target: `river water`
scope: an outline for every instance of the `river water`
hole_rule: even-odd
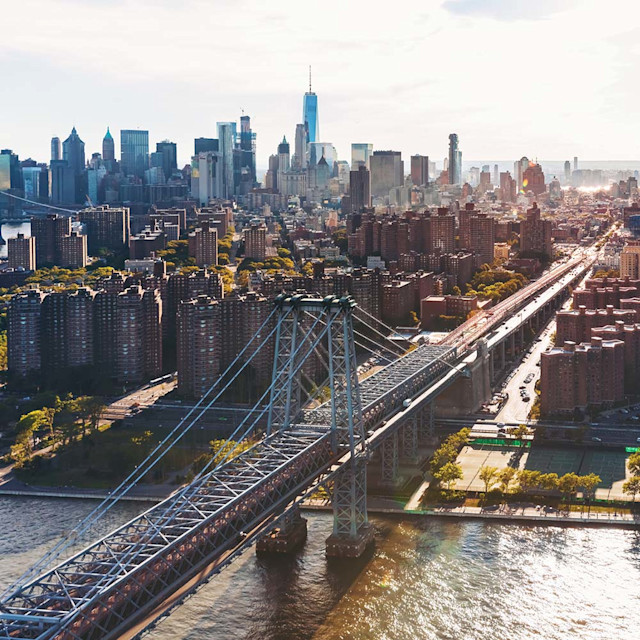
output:
[[[406,520],[374,518],[378,538],[373,556],[360,562],[328,562],[324,556],[324,541],[331,529],[331,515],[324,513],[307,514],[310,535],[304,550],[292,557],[260,559],[250,550],[163,621],[146,637],[155,640],[422,640],[638,640],[640,636],[640,534],[634,531],[523,526],[430,518]],[[92,508],[92,503],[72,500],[0,498],[0,583],[4,586]],[[118,508],[112,523],[132,516],[140,506],[128,504]]]

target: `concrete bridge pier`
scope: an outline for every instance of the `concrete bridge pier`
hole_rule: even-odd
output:
[[[366,498],[367,476],[367,463],[363,455],[351,459],[342,472],[337,474],[333,485],[332,498],[334,521],[332,534],[326,539],[326,555],[330,558],[358,558],[374,543],[374,528],[368,523]]]
[[[296,504],[286,511],[273,529],[263,537],[257,541],[256,550],[257,554],[273,553],[282,554],[295,552],[304,545],[307,537],[307,520],[300,515],[299,506]]]
[[[485,340],[479,340],[475,352],[465,361],[469,375],[464,377],[460,377],[436,399],[436,411],[439,416],[448,417],[454,417],[465,416],[477,412],[483,404],[491,398],[491,381],[490,377],[491,371],[490,363],[491,357]]]

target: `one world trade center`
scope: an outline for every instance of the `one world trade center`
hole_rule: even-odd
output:
[[[311,66],[309,69],[309,91],[304,94],[303,103],[303,120],[307,131],[308,143],[319,142],[320,138],[319,133],[318,104],[317,95],[312,91],[311,82]]]

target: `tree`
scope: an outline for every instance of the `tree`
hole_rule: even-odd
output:
[[[411,310],[409,316],[410,314],[410,322],[412,326],[418,325],[420,321],[418,316],[415,311]]]
[[[520,489],[523,493],[529,493],[540,487],[540,480],[542,475],[540,471],[528,469],[523,469],[518,472],[518,482]]]
[[[348,249],[348,241],[347,232],[346,228],[340,228],[332,233],[332,239],[334,243],[340,250],[341,254],[346,254]]]
[[[7,333],[5,329],[4,331],[0,332],[0,370],[7,370]]]
[[[498,481],[500,485],[501,489],[503,493],[508,493],[510,485],[514,478],[516,474],[516,469],[512,467],[506,467],[498,472]]]
[[[445,442],[434,452],[430,464],[431,473],[435,476],[438,471],[445,465],[450,462],[454,462],[457,457],[458,450],[450,444]]]
[[[627,460],[627,465],[631,474],[634,476],[640,476],[640,452],[636,452],[629,456]]]
[[[541,475],[539,479],[539,485],[541,489],[548,491],[552,491],[558,489],[558,483],[559,479],[557,473],[546,473]]]
[[[463,474],[462,467],[458,464],[454,462],[447,462],[444,466],[439,469],[434,475],[435,478],[446,485],[446,486],[449,491],[455,481],[463,478]]]
[[[515,428],[511,430],[511,434],[517,439],[521,441],[521,444],[524,440],[524,436],[529,435],[530,431],[528,427],[524,424],[520,424]]]
[[[98,430],[99,424],[106,407],[101,397],[94,396],[83,396],[76,399],[78,414],[81,424],[83,437],[87,426],[87,422],[93,432]]]
[[[595,490],[597,486],[602,482],[601,477],[594,473],[591,473],[583,476],[579,476],[579,481],[578,486],[582,489],[583,493],[583,497],[587,500],[591,500],[595,494]]]
[[[498,468],[491,466],[482,466],[479,472],[479,476],[480,480],[484,483],[485,487],[485,493],[488,493],[491,487],[495,482],[497,478],[498,472]]]
[[[460,287],[456,285],[452,289],[452,295],[457,296],[461,296],[462,294]]]
[[[580,477],[576,474],[571,472],[560,477],[558,481],[558,489],[565,495],[565,499],[568,500],[574,495],[577,490],[580,481]]]
[[[633,476],[624,483],[622,488],[624,493],[628,495],[632,495],[633,502],[635,502],[636,494],[640,492],[640,476]],[[13,451],[12,454],[13,457]]]
[[[46,407],[39,410],[35,410],[21,416],[16,429],[17,433],[16,440],[16,444],[23,444],[29,456],[35,446],[35,437],[37,432],[43,428],[51,429],[52,415],[52,410]],[[31,443],[33,439],[33,446]]]

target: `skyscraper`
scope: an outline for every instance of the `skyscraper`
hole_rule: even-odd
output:
[[[33,217],[31,220],[31,235],[35,237],[36,249],[36,259],[38,267],[45,265],[60,264],[61,252],[61,243],[63,237],[70,235],[71,231],[71,218],[57,214],[49,214],[45,217]]]
[[[350,171],[350,186],[351,210],[356,213],[360,212],[365,208],[371,207],[371,189],[370,172],[364,165],[360,165],[357,170]]]
[[[198,398],[204,395],[219,377],[221,365],[221,314],[219,302],[205,295],[201,295],[194,299],[182,301],[179,306],[176,319],[177,325],[177,353],[178,387],[179,393],[184,396]]]
[[[60,265],[65,268],[76,269],[85,267],[88,263],[87,254],[87,236],[80,234],[76,231],[71,231],[71,234],[65,236],[60,239]]]
[[[74,180],[74,198],[73,202],[78,203],[84,202],[86,194],[85,153],[85,145],[78,135],[74,126],[70,135],[63,143],[63,159],[73,172]]]
[[[306,126],[308,135],[308,142],[320,142],[319,129],[318,101],[317,96],[312,90],[311,79],[311,66],[309,69],[309,91],[304,94],[303,103],[303,121]]]
[[[215,151],[201,152],[192,157],[191,166],[191,193],[192,197],[196,198],[201,206],[207,205],[211,199],[224,197],[223,174],[223,158],[222,153]]]
[[[121,166],[122,172],[126,175],[133,175],[142,178],[145,170],[149,167],[149,136],[148,131],[142,130],[121,130]]]
[[[352,143],[351,148],[351,171],[357,171],[360,166],[364,166],[368,169],[370,169],[370,158],[373,152],[373,145],[369,143]]]
[[[102,157],[103,161],[107,162],[111,162],[115,161],[115,143],[108,127],[102,143]]]
[[[370,159],[371,181],[371,193],[373,197],[388,197],[390,189],[402,185],[404,181],[404,169],[403,162],[401,158],[401,152],[395,151],[374,151]]]
[[[117,339],[116,344],[116,376],[121,383],[137,383],[145,378],[154,377],[160,374],[162,369],[162,331],[161,327],[162,303],[159,290],[144,290],[139,286],[133,286],[117,295],[116,310]]]
[[[216,224],[204,221],[189,234],[188,243],[189,241],[189,255],[195,258],[196,265],[202,267],[207,267],[217,264],[218,258],[217,247],[218,233]]]
[[[0,150],[0,190],[23,190],[24,185],[22,169],[18,155],[7,149]]]
[[[128,243],[130,231],[130,212],[128,208],[111,208],[106,205],[81,210],[78,215],[80,221],[86,228],[88,239],[88,249],[95,256],[101,247],[117,251],[121,251]]]
[[[70,204],[75,202],[75,180],[73,171],[66,161],[62,160],[53,160],[50,165],[51,177],[51,202],[55,204]]]
[[[283,136],[283,140],[278,146],[278,182],[279,188],[281,191],[282,181],[282,174],[289,171],[290,167],[290,146],[286,139],[286,136]]]
[[[552,229],[552,224],[551,220],[542,219],[540,210],[535,202],[532,207],[526,211],[526,219],[519,224],[521,229],[520,238],[520,249],[521,255],[528,252],[545,253],[549,258],[553,258]]]
[[[219,151],[219,143],[218,139],[210,138],[205,138],[201,137],[194,140],[194,155],[198,155],[199,153],[210,152],[212,151],[215,152]]]
[[[255,224],[249,227],[244,229],[245,251],[245,258],[261,261],[265,260],[266,256],[266,228],[263,223],[259,225]]]
[[[411,156],[411,176],[413,184],[417,186],[426,185],[429,183],[429,160],[428,156],[416,155]]]
[[[177,147],[176,143],[165,140],[164,141],[156,143],[156,153],[161,154],[162,158],[161,166],[164,173],[165,180],[169,180],[174,171],[177,170]]]
[[[222,155],[222,166],[223,198],[230,198],[235,194],[234,171],[234,150],[236,145],[237,131],[237,126],[235,122],[217,122],[218,133],[219,149]]]
[[[25,376],[33,371],[39,371],[41,364],[40,341],[41,333],[40,328],[43,294],[39,289],[35,288],[14,295],[10,300],[7,318],[8,330],[7,334],[8,368],[12,375]]]
[[[458,147],[458,135],[454,133],[449,135],[449,152],[448,161],[449,183],[453,185],[457,185],[461,183],[461,153]]]
[[[52,137],[51,142],[51,161],[56,161],[62,159],[61,148],[61,142],[59,137]]]
[[[75,175],[82,174],[85,168],[85,156],[84,143],[77,134],[75,127],[73,127],[70,136],[63,142],[63,158],[69,165],[72,169]]]
[[[531,162],[523,174],[523,179],[522,188],[523,192],[532,191],[535,195],[539,195],[545,192],[546,188],[545,181],[545,177],[541,167],[539,164]]]
[[[253,188],[257,182],[256,167],[256,134],[252,131],[251,126],[250,117],[246,115],[242,115],[240,119],[241,126],[240,131],[241,167],[243,174],[248,173],[248,177],[247,181],[251,184],[249,188]]]
[[[470,218],[470,247],[473,252],[479,254],[482,263],[492,264],[494,257],[495,231],[495,219],[489,216],[485,213],[478,213]]]
[[[522,191],[523,185],[524,171],[529,167],[529,161],[527,157],[522,157],[519,161],[514,162],[514,179],[515,177],[517,191],[518,193]]]
[[[303,170],[307,168],[308,160],[308,155],[307,130],[305,124],[301,123],[296,125],[294,156],[294,160],[292,161],[292,165],[295,170]]]
[[[568,160],[564,162],[564,167],[565,181],[569,183],[571,176],[571,164],[569,160]]]

